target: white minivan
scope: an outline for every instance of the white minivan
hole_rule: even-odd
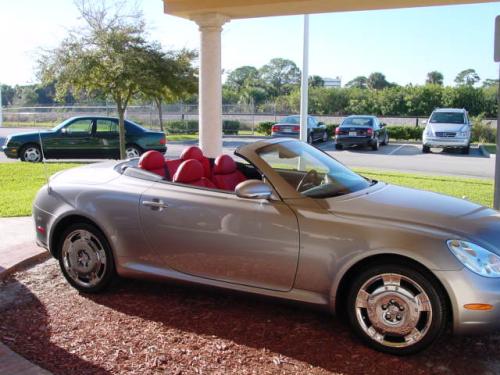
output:
[[[423,133],[422,142],[422,153],[429,153],[431,148],[460,148],[463,154],[468,154],[470,149],[471,137],[471,124],[469,120],[468,114],[465,109],[447,108],[440,108],[434,110],[429,118]]]

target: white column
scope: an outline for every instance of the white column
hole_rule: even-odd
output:
[[[208,157],[216,157],[222,153],[222,108],[221,55],[221,37],[222,25],[229,19],[221,14],[214,13],[194,16],[191,18],[199,25],[200,35],[200,57],[199,80],[199,144],[204,154]]]
[[[304,15],[303,56],[301,87],[300,117],[300,140],[306,142],[307,142],[308,132],[308,71],[309,49],[309,15]]]

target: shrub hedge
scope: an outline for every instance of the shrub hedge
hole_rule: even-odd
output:
[[[256,130],[257,132],[262,133],[268,136],[272,135],[271,134],[271,129],[273,124],[274,126],[275,122],[268,121],[266,122],[261,122],[257,125]]]
[[[166,127],[167,133],[172,134],[193,134],[198,133],[199,129],[199,125],[198,120],[176,120],[167,122]],[[223,127],[223,134],[238,134],[241,125],[240,121],[236,120],[223,120],[222,129]]]

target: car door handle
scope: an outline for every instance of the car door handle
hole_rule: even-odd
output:
[[[168,208],[168,204],[165,204],[162,200],[158,199],[154,199],[151,201],[146,200],[142,201],[142,205],[149,207],[154,210],[156,210],[160,211],[166,208]]]

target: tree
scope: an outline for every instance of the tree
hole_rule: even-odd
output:
[[[498,87],[499,83],[499,80],[497,79],[485,79],[483,82],[482,87],[485,88],[494,87]]]
[[[273,58],[269,63],[263,66],[260,70],[260,75],[264,82],[269,85],[272,89],[274,96],[280,96],[284,94],[288,94],[292,90],[293,85],[297,85],[300,81],[301,75],[301,71],[293,61],[281,58]]]
[[[317,75],[313,75],[309,77],[309,79],[308,83],[309,87],[324,87],[325,83],[322,77],[321,77]]]
[[[2,106],[7,106],[12,104],[15,96],[15,89],[12,87],[8,85],[2,84],[1,87],[1,100]]]
[[[246,85],[253,85],[254,82],[258,80],[259,76],[259,72],[255,67],[251,66],[242,66],[230,72],[226,80],[226,85],[231,88],[238,92]]]
[[[375,72],[370,74],[367,80],[367,84],[368,88],[378,90],[380,90],[390,86],[391,85],[386,79],[385,75],[379,72]]]
[[[114,8],[109,8],[102,2],[96,2],[92,3],[82,0],[76,3],[81,16],[87,26],[70,32],[57,48],[48,51],[39,59],[39,74],[44,83],[56,81],[56,94],[59,100],[69,91],[75,93],[83,92],[89,94],[96,92],[100,92],[112,98],[116,104],[119,120],[120,157],[125,159],[125,137],[124,118],[126,109],[132,96],[139,92],[142,82],[147,81],[153,74],[149,65],[151,55],[155,50],[154,46],[149,45],[144,39],[145,29],[144,22],[140,12],[134,11],[128,15],[123,14],[123,8],[116,4]]]
[[[458,86],[465,85],[472,86],[476,83],[480,81],[480,77],[479,76],[474,69],[466,69],[457,74],[457,75],[454,81]]]
[[[160,45],[152,45],[146,56],[148,68],[150,72],[141,83],[140,89],[144,97],[154,101],[158,111],[159,122],[161,130],[163,131],[162,105],[163,101],[173,101],[183,99],[184,95],[194,94],[197,90],[197,77],[196,70],[192,65],[193,59],[197,57],[197,52],[185,49],[180,51],[173,51],[163,52]]]
[[[347,82],[345,86],[348,88],[354,88],[365,89],[368,87],[367,82],[368,84],[368,79],[364,76],[358,76],[352,80],[348,82]]]
[[[442,87],[443,83],[444,77],[442,73],[437,71],[432,71],[428,73],[427,74],[426,84],[434,84],[441,85]]]

